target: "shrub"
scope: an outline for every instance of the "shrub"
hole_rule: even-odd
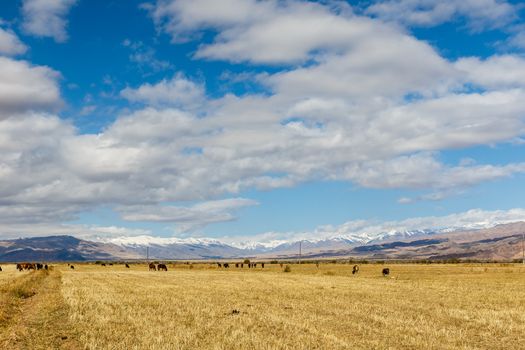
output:
[[[248,259],[246,259],[242,262],[245,264],[250,264],[250,260]]]

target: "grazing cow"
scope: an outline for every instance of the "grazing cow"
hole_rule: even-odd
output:
[[[358,265],[354,265],[353,267],[352,274],[355,274],[359,272],[359,267]]]
[[[16,265],[16,269],[19,271],[23,271],[23,268],[21,264],[17,263]]]
[[[36,269],[39,270],[41,270],[43,268],[43,264],[39,263],[36,264]]]
[[[385,277],[389,275],[390,273],[390,269],[388,268],[384,268],[382,271],[383,276],[385,276]]]
[[[158,264],[158,271],[168,271],[167,266],[164,264]]]
[[[218,267],[221,268],[222,267],[221,263],[217,263]]]
[[[150,270],[156,271],[157,269],[155,264],[154,263],[150,263],[149,266],[149,270],[152,271]]]
[[[224,263],[223,266],[225,268],[229,268],[229,263]]]
[[[109,263],[109,266],[113,266],[113,264],[111,263]]]
[[[70,265],[71,270],[72,269],[74,269],[76,268],[72,265]]]
[[[126,262],[125,266],[126,268],[130,268],[130,267]]]
[[[261,266],[263,269],[265,264],[263,262],[262,264],[261,262]]]
[[[104,263],[102,263],[101,266],[106,267],[106,264]]]

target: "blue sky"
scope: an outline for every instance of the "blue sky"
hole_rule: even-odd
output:
[[[341,1],[171,0],[148,1],[56,0],[9,0],[0,5],[0,236],[11,237],[69,233],[82,237],[154,236],[214,237],[233,242],[241,240],[284,240],[351,233],[351,229],[415,229],[430,225],[458,226],[486,221],[503,222],[524,220],[525,176],[525,34],[523,2],[497,0],[445,2],[428,0]]]

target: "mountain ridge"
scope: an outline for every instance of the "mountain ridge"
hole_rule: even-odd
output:
[[[467,258],[512,260],[520,257],[520,245],[525,228],[525,221],[516,223],[502,224],[487,228],[455,230],[445,228],[438,230],[427,229],[398,232],[389,232],[377,235],[372,239],[363,235],[344,235],[327,238],[286,242],[273,245],[253,245],[247,248],[239,248],[216,239],[198,238],[159,238],[147,236],[116,238],[104,241],[93,241],[80,239],[72,236],[56,236],[25,238],[0,241],[0,261],[46,260],[51,261],[135,260],[148,258],[170,260],[201,260],[237,258],[298,258],[300,245],[302,258],[318,258],[338,256],[366,259],[428,259],[432,260],[456,258],[461,259]]]

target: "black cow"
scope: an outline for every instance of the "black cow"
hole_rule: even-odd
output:
[[[359,267],[358,265],[354,265],[353,267],[352,274],[355,274],[359,272]]]
[[[102,263],[101,266],[106,267],[106,264],[104,263]]]
[[[126,268],[130,268],[130,267],[126,262],[125,266]]]
[[[217,263],[218,267],[221,268],[222,267],[221,263]]]
[[[44,266],[45,271],[46,270],[50,269],[49,268],[47,264],[45,265]]]
[[[383,276],[385,276],[385,277],[389,275],[390,273],[390,269],[388,268],[384,268],[382,271]]]
[[[2,270],[1,265],[0,267],[0,273]]]
[[[224,263],[223,266],[225,268],[229,268],[229,263]]]
[[[168,271],[167,266],[164,264],[158,264],[157,269],[158,267],[158,271],[164,270],[162,271]]]
[[[155,264],[154,263],[150,263],[149,266],[149,270],[152,271],[150,270],[156,271],[157,269]]]
[[[74,265],[70,265],[70,269],[75,269]]]
[[[261,266],[263,269],[265,264],[263,262],[262,264],[261,262]]]

